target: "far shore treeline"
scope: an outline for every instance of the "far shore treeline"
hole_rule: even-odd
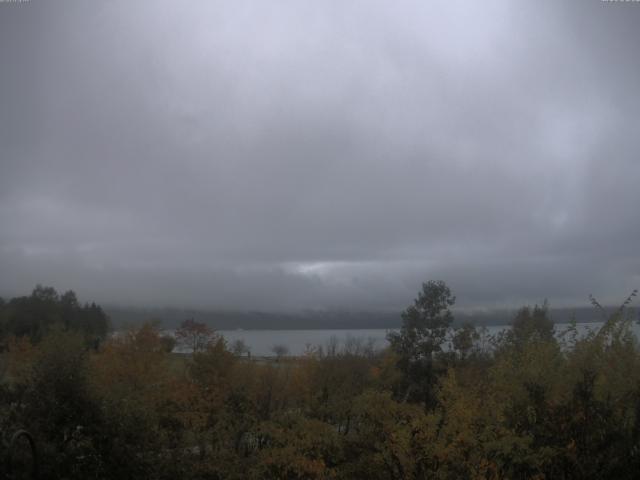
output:
[[[252,329],[263,330],[335,329],[393,329],[400,328],[402,324],[399,309],[387,310],[358,311],[333,309],[273,312],[269,311],[247,311],[165,308],[145,308],[123,307],[103,305],[114,329],[143,324],[152,318],[160,321],[163,327],[169,329],[176,329],[185,318],[193,318],[218,330]],[[466,323],[471,323],[477,326],[497,326],[510,324],[518,309],[497,309],[486,310],[456,311],[453,326],[461,326]],[[602,322],[602,314],[589,306],[577,306],[561,308],[549,307],[549,312],[556,323],[568,323],[573,319],[581,323]],[[606,313],[612,313],[615,308],[605,307]]]
[[[0,430],[11,433],[25,428],[35,437],[41,478],[74,479],[247,479],[326,480],[517,479],[636,479],[640,468],[640,347],[633,331],[635,290],[615,309],[605,309],[591,296],[592,310],[602,322],[600,330],[580,333],[574,320],[559,332],[548,304],[524,306],[512,314],[509,328],[489,337],[474,325],[454,320],[455,295],[442,280],[424,282],[414,302],[400,313],[400,328],[388,334],[389,346],[381,351],[357,340],[340,345],[310,346],[305,355],[290,358],[284,344],[273,359],[253,358],[242,345],[230,345],[201,319],[183,318],[172,337],[164,335],[157,321],[137,323],[113,336],[109,318],[100,306],[80,302],[72,291],[60,294],[54,288],[37,286],[30,295],[0,301]],[[177,341],[183,353],[174,353]]]

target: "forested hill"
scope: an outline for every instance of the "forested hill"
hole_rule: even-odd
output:
[[[148,308],[104,307],[115,329],[130,325],[139,325],[150,319],[159,320],[164,328],[176,328],[184,318],[193,318],[219,330],[248,329],[358,329],[399,328],[401,324],[400,311],[365,311],[309,310],[294,313],[290,312],[282,313],[251,311],[216,311],[164,308]],[[460,325],[468,322],[478,325],[504,325],[510,323],[517,311],[504,309],[487,312],[456,312],[454,323]],[[594,322],[602,319],[601,314],[591,307],[550,309],[550,317],[557,323],[569,322],[574,315],[577,322]]]

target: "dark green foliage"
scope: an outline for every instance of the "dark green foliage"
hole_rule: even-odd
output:
[[[452,347],[460,356],[462,360],[466,359],[473,351],[476,344],[480,340],[480,335],[474,325],[466,323],[461,327],[455,330],[452,340]]]
[[[44,478],[57,478],[74,477],[80,474],[89,473],[96,467],[90,459],[96,454],[92,440],[103,428],[100,407],[89,387],[87,356],[83,338],[77,334],[66,333],[60,330],[53,330],[44,338],[38,351],[30,376],[26,379],[24,392],[19,399],[20,415],[28,429],[35,434],[42,456]],[[83,457],[83,461],[77,461],[78,457]]]
[[[522,307],[516,315],[513,321],[511,330],[507,332],[506,337],[507,343],[517,348],[520,348],[529,342],[536,341],[554,341],[554,323],[548,315],[548,303],[545,301],[542,306],[535,305],[532,310],[529,306]]]
[[[423,284],[417,299],[414,300],[414,304],[407,308],[402,314],[403,323],[399,334],[391,334],[389,338],[393,349],[400,354],[412,359],[431,358],[434,353],[440,352],[448,330],[454,320],[450,307],[454,305],[455,299],[447,285],[441,281],[430,281]]]
[[[399,333],[394,332],[387,335],[392,349],[399,357],[398,367],[404,374],[405,386],[405,399],[418,399],[424,402],[426,408],[432,406],[434,399],[434,386],[436,379],[438,366],[434,361],[435,355],[441,352],[448,331],[453,321],[453,317],[450,307],[454,305],[455,299],[447,285],[442,281],[430,281],[422,284],[422,289],[412,305],[402,313],[403,324]]]
[[[67,330],[82,333],[86,340],[96,346],[100,338],[104,339],[109,330],[109,320],[102,308],[94,303],[81,305],[73,291],[68,291],[60,296],[54,288],[37,285],[30,296],[16,297],[11,299],[7,302],[0,302],[0,338],[6,338],[10,336],[25,336],[36,342],[40,341],[54,326],[58,325]]]

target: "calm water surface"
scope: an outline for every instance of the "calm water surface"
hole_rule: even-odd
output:
[[[221,330],[220,332],[231,346],[235,340],[243,340],[251,350],[251,354],[255,356],[273,356],[272,348],[276,345],[282,345],[287,347],[290,355],[302,355],[310,347],[325,346],[331,342],[338,342],[339,347],[351,340],[356,339],[365,343],[370,341],[376,349],[381,349],[387,346],[386,336],[388,332],[395,331],[395,329],[355,329],[351,330],[345,329],[323,330]],[[585,334],[590,330],[597,330],[601,327],[602,323],[582,323],[577,325],[578,330],[581,334]],[[494,335],[509,328],[508,326],[488,326],[485,331],[489,335]],[[568,324],[558,323],[556,327],[556,332],[561,332],[567,328]],[[634,323],[633,330],[640,337],[640,327]]]

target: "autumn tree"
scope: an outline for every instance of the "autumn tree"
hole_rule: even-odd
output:
[[[217,336],[213,330],[204,323],[196,321],[193,318],[184,320],[175,332],[175,336],[178,343],[182,347],[191,351],[191,353],[196,353],[205,350],[210,343],[215,340]]]
[[[162,448],[162,442],[171,432],[166,431],[174,426],[168,417],[169,400],[175,386],[170,382],[171,371],[169,367],[170,355],[167,351],[156,324],[147,323],[136,329],[122,333],[106,342],[102,350],[91,358],[91,376],[92,390],[100,400],[104,424],[102,428],[101,449],[105,452],[104,467],[109,473],[106,478],[151,478],[154,471],[161,468],[157,452]]]

